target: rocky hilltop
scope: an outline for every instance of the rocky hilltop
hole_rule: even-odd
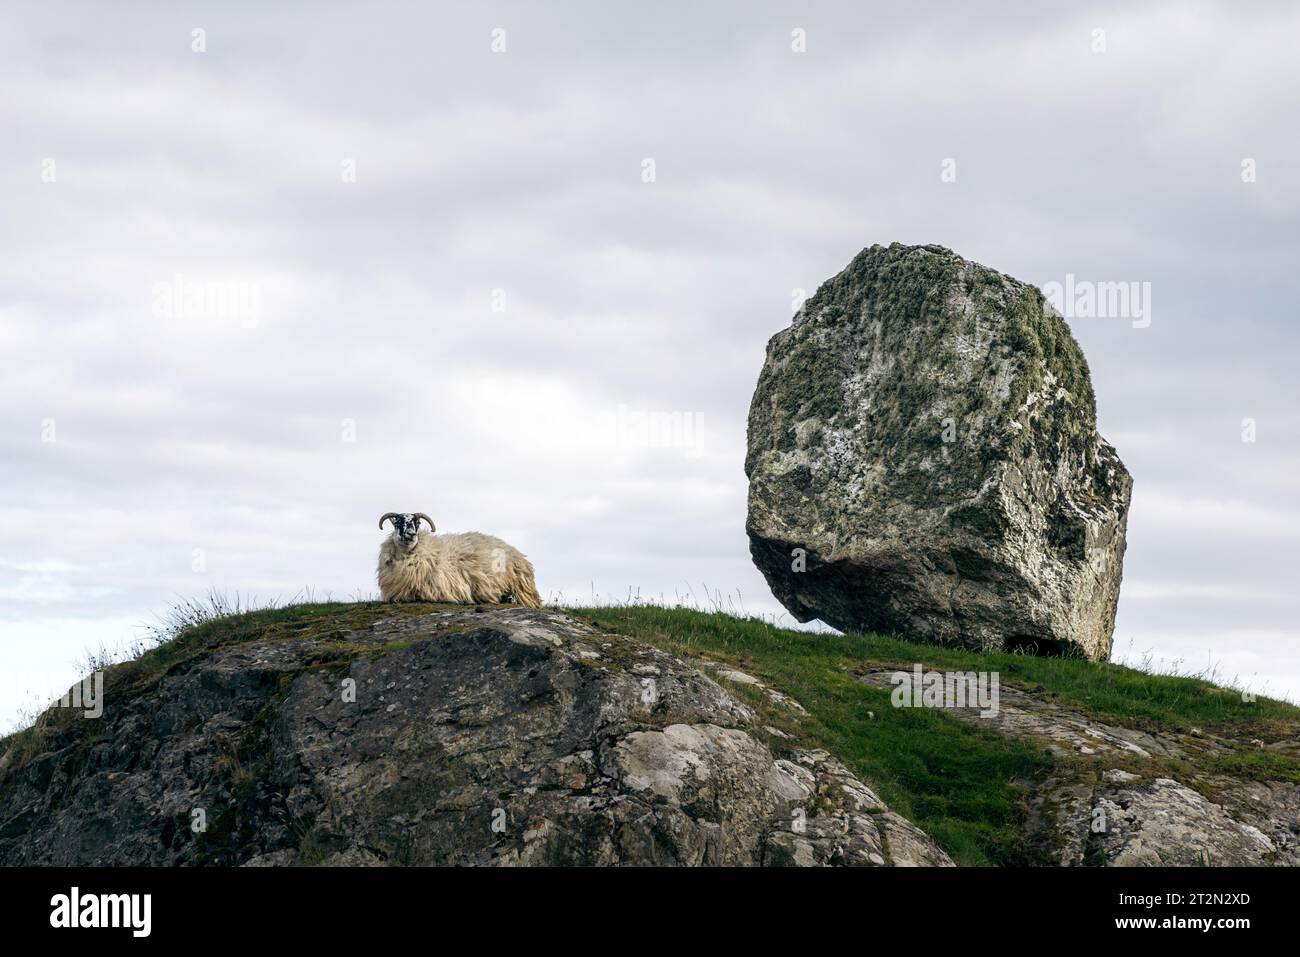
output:
[[[315,615],[264,613],[206,623],[106,675],[103,716],[93,719],[53,708],[30,730],[7,739],[0,762],[0,865],[951,865],[948,856],[824,750],[793,748],[699,666],[558,612],[502,607],[478,609],[357,604]]]
[[[0,741],[0,865],[892,865],[950,866],[953,862],[1102,866],[1106,865],[1300,865],[1300,711],[1189,678],[1153,676],[1110,664],[927,647],[878,636],[818,636],[725,615],[649,607],[576,610],[373,604],[299,606],[217,618],[190,628],[135,660],[105,669],[101,717],[53,707],[32,728]],[[1001,675],[1000,706],[991,717],[963,707],[893,708],[890,677],[919,661],[944,669],[992,668]]]
[[[804,304],[790,327],[771,338],[749,413],[746,473],[750,481],[747,528],[754,560],[776,595],[799,621],[820,619],[842,630],[881,632],[984,649],[1021,649],[1042,654],[1078,653],[1102,661],[1110,655],[1132,481],[1114,449],[1098,435],[1093,390],[1086,361],[1065,323],[1036,288],[938,247],[894,245],[866,248]]]

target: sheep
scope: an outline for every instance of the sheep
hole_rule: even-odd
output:
[[[533,566],[520,551],[498,538],[476,532],[436,534],[434,522],[424,513],[389,513],[380,518],[379,528],[391,520],[393,531],[380,548],[377,574],[382,601],[419,601],[457,603],[498,603],[512,598],[525,607],[541,608],[541,600],[535,585]],[[421,520],[429,525],[429,533],[420,531]]]

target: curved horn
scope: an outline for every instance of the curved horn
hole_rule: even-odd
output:
[[[398,513],[389,512],[382,516],[379,522],[379,528],[382,529],[385,522],[398,517]]]
[[[415,517],[418,519],[422,519],[428,523],[431,532],[436,532],[436,527],[432,519],[426,513],[415,513]]]

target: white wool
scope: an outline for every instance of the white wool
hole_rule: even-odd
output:
[[[541,601],[535,586],[533,566],[521,552],[498,538],[477,532],[438,534],[421,532],[409,549],[394,532],[385,540],[380,550],[377,575],[382,600],[460,603],[498,603],[510,597],[526,607],[541,607]]]

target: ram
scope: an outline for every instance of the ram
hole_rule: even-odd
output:
[[[436,534],[434,522],[424,513],[390,513],[380,519],[379,528],[391,521],[392,531],[380,548],[377,576],[381,599],[385,601],[418,601],[456,603],[498,603],[512,599],[521,605],[533,608],[541,607],[541,600],[536,589],[533,566],[520,551],[498,538],[476,532]],[[429,532],[420,531],[421,520],[429,525]]]

